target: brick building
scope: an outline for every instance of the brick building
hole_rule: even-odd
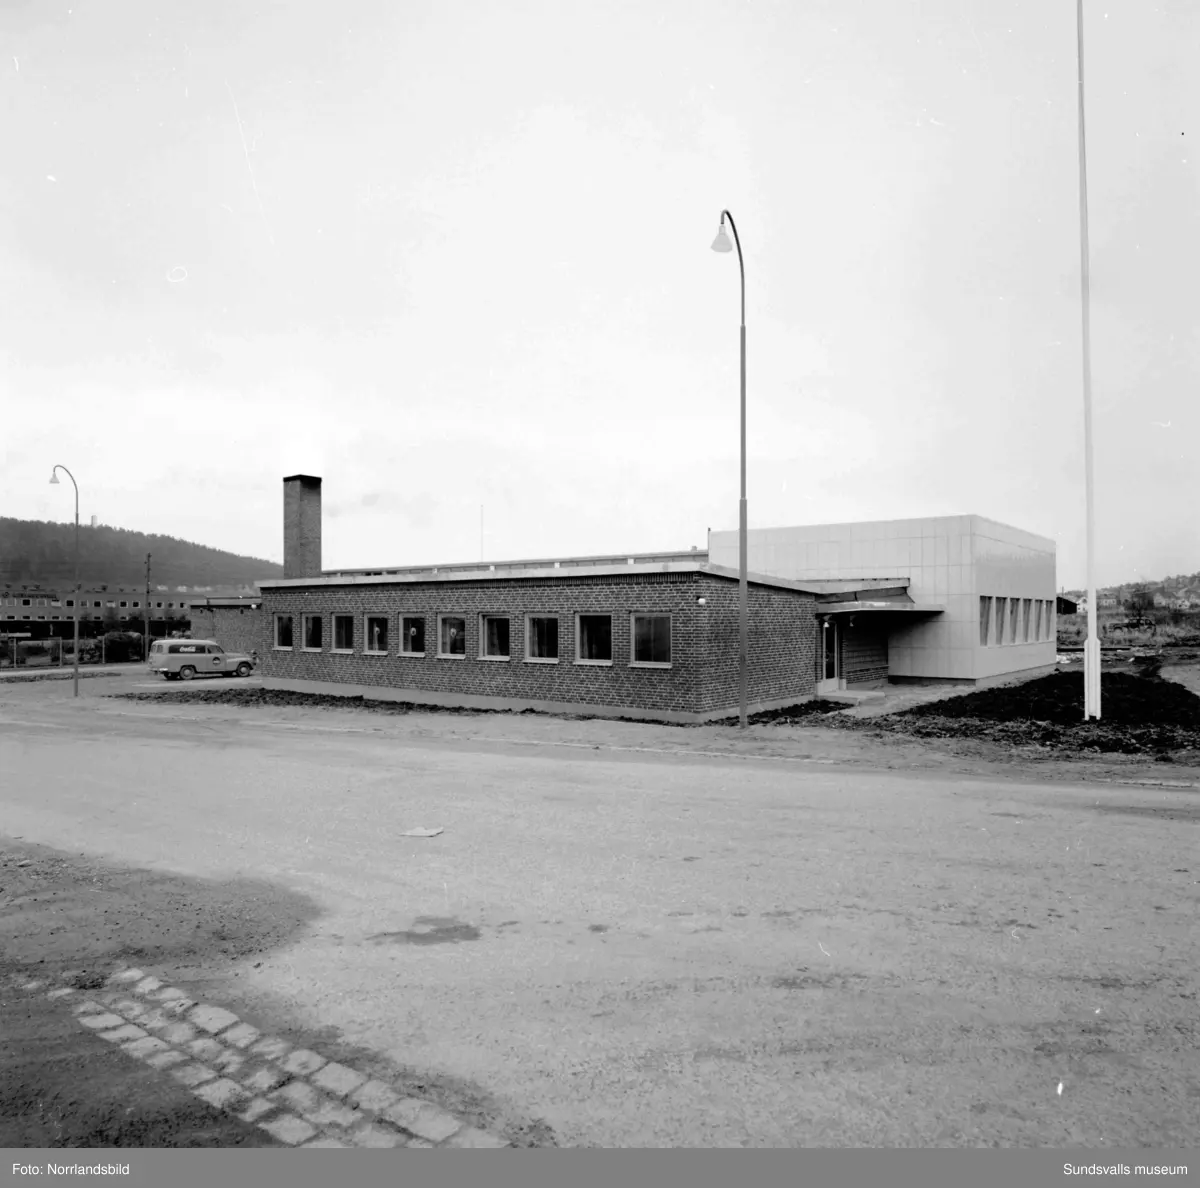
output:
[[[320,568],[321,487],[319,478],[298,475],[285,478],[285,578],[263,580],[260,650],[264,686],[476,708],[532,709],[694,722],[738,712],[738,585],[736,572],[710,564],[700,552],[327,573]],[[755,574],[749,585],[751,711],[782,706],[813,696],[817,677],[815,602],[826,592],[784,579]]]

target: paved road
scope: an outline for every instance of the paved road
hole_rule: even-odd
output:
[[[349,715],[291,714],[277,725],[214,706],[177,721],[94,695],[78,706],[9,697],[0,706],[4,831],[58,850],[227,888],[244,879],[273,889],[288,919],[250,954],[215,941],[186,954],[140,942],[139,965],[191,985],[262,1027],[297,1027],[383,1061],[448,1105],[469,1100],[495,1127],[522,1127],[543,1143],[608,1146],[1189,1146],[1200,1128],[1200,1077],[1195,1073],[1199,803],[1194,790],[1023,783],[956,777],[846,771],[775,761],[472,742],[464,718],[347,725]],[[84,936],[64,920],[54,943],[63,962]],[[434,839],[404,837],[415,826],[443,827]]]

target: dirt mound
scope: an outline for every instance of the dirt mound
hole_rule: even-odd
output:
[[[1083,725],[1084,675],[1082,671],[1057,672],[1019,685],[989,689],[919,706],[895,715],[898,719],[977,719],[995,722],[1041,722],[1069,726]],[[1200,698],[1179,684],[1149,675],[1106,673],[1102,677],[1101,698],[1102,723],[1110,726],[1175,727],[1200,730]]]

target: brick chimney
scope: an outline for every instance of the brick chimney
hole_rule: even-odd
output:
[[[284,478],[284,578],[318,577],[321,573],[321,478],[299,474]]]

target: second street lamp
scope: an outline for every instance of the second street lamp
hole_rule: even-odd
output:
[[[718,232],[711,246],[715,252],[728,252],[732,250],[724,224],[728,220],[737,248],[741,281],[740,370],[740,491],[739,514],[739,725],[742,730],[748,726],[748,560],[746,474],[746,344],[744,263],[738,234],[732,215],[726,210],[722,210]]]
[[[79,497],[77,484],[72,474],[65,466],[55,465],[49,483],[59,485],[57,470],[62,469],[71,480],[75,491],[74,577],[74,651],[73,655],[74,667],[74,697],[79,696],[79,611],[80,595],[79,572]]]

